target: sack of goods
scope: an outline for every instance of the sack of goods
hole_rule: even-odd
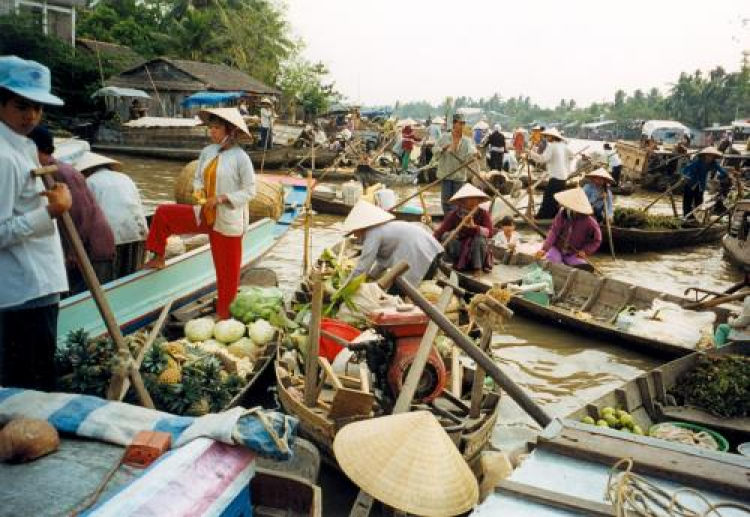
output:
[[[708,347],[712,347],[713,327],[716,317],[715,313],[693,311],[685,309],[676,304],[655,298],[651,308],[638,311],[632,309],[623,311],[618,315],[616,323],[617,327],[626,332],[666,342],[675,345],[692,349]]]

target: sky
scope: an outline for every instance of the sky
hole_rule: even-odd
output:
[[[303,56],[312,61],[321,61],[331,70],[330,78],[350,102],[369,106],[419,100],[440,103],[448,96],[488,97],[497,92],[505,98],[523,95],[544,107],[555,107],[561,98],[574,100],[580,105],[612,100],[618,88],[630,93],[639,88],[647,92],[652,86],[666,92],[682,71],[709,70],[719,65],[731,72],[740,69],[743,50],[750,51],[750,0],[629,0],[625,1],[565,0],[504,1],[489,0],[285,0],[293,33],[307,44]]]

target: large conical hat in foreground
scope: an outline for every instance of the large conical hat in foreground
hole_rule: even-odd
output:
[[[246,138],[252,138],[243,117],[240,113],[238,109],[233,107],[234,108],[219,108],[203,109],[198,112],[198,115],[204,124],[206,124],[211,114],[224,120],[240,130]]]
[[[465,199],[477,198],[483,201],[490,199],[488,195],[484,192],[470,183],[467,183],[462,187],[450,198],[449,202],[452,203]]]
[[[593,213],[592,207],[583,189],[579,188],[573,188],[555,194],[554,197],[560,205],[579,213],[589,215]]]
[[[606,169],[601,167],[587,174],[586,173],[586,177],[601,178],[613,184],[615,181],[614,179]]]
[[[394,219],[394,215],[364,200],[359,200],[351,210],[344,222],[343,227],[344,233],[347,235],[355,231],[379,225]]]
[[[478,501],[478,485],[475,477],[456,447],[433,415],[426,411],[417,411],[354,422],[344,427],[337,434],[334,443],[334,452],[339,465],[351,480],[366,492],[387,505],[408,513],[427,517],[457,515],[469,511]]]

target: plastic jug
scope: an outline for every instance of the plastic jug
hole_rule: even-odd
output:
[[[342,187],[342,194],[343,202],[348,205],[352,206],[357,203],[360,198],[364,192],[363,187],[361,183],[357,181],[352,180],[345,183]]]

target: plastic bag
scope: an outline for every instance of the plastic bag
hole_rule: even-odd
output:
[[[692,349],[704,342],[713,340],[713,327],[716,317],[715,313],[693,311],[685,309],[676,304],[655,298],[650,309],[638,311],[625,311],[618,315],[616,326],[620,329],[629,333]]]
[[[549,295],[554,295],[554,284],[552,276],[549,272],[546,271],[537,264],[532,264],[526,268],[526,270],[522,279],[522,286],[527,286],[537,284],[542,284],[546,285],[545,293]]]
[[[357,308],[353,309],[346,304],[341,305],[336,317],[341,320],[349,322],[365,319],[367,315],[375,311],[392,307],[396,307],[401,303],[398,297],[389,295],[378,286],[377,282],[363,283],[349,301]]]

